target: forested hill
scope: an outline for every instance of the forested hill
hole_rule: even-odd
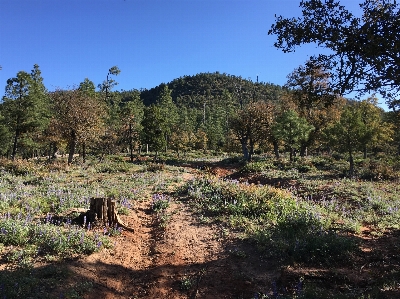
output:
[[[185,76],[175,79],[167,84],[163,83],[149,90],[142,90],[141,94],[141,98],[146,106],[156,102],[161,91],[166,84],[172,92],[172,98],[175,103],[196,108],[202,106],[205,101],[211,101],[225,97],[229,97],[245,103],[252,99],[254,100],[277,101],[283,90],[281,86],[269,83],[256,83],[238,76],[223,74],[217,72],[213,73],[200,73],[193,76]]]

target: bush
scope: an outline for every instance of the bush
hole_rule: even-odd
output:
[[[280,213],[285,210],[287,206],[295,205],[295,200],[289,192],[269,186],[258,186],[246,184],[242,184],[236,181],[232,181],[220,180],[216,178],[210,177],[208,178],[201,178],[195,179],[188,183],[186,189],[189,195],[195,200],[194,204],[203,211],[215,215],[227,215],[242,216],[253,219],[260,217],[264,218],[267,217],[272,218],[276,217],[276,213]]]
[[[359,173],[360,178],[368,180],[389,180],[398,179],[399,177],[399,173],[395,171],[394,167],[392,166],[388,163],[383,161],[375,160],[367,160],[362,163]]]
[[[96,168],[97,172],[102,173],[110,173],[110,174],[114,173],[118,173],[120,172],[125,173],[129,172],[130,168],[128,163],[124,162],[106,162],[99,164]]]
[[[20,246],[29,244],[37,246],[39,254],[55,254],[65,257],[74,254],[90,254],[98,250],[107,241],[104,237],[97,234],[88,233],[85,229],[76,226],[68,225],[65,227],[57,226],[50,223],[36,223],[13,219],[0,219],[0,242],[6,246],[13,245]]]
[[[257,230],[254,236],[260,246],[264,249],[266,254],[277,258],[286,263],[317,264],[321,264],[330,265],[337,262],[342,262],[350,257],[352,253],[357,251],[358,247],[354,238],[347,236],[343,236],[333,231],[328,229],[328,223],[321,219],[317,213],[309,211],[305,209],[297,209],[288,213],[278,220],[275,226],[261,228]]]
[[[28,161],[24,160],[17,160],[11,161],[13,160],[0,159],[0,168],[2,168],[7,171],[15,175],[27,175],[27,174],[35,172],[38,168],[34,164]]]
[[[165,164],[163,163],[149,163],[145,166],[147,167],[143,170],[146,171],[155,172],[164,170],[165,168]]]
[[[272,169],[276,167],[271,163],[265,162],[250,162],[248,163],[247,163],[242,167],[241,172],[246,173],[260,173],[265,170],[268,169]]]
[[[311,160],[305,159],[301,159],[295,164],[295,168],[301,173],[307,173],[315,169],[315,168]]]

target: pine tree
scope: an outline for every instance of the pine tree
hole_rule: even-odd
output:
[[[171,91],[166,84],[161,91],[160,95],[158,97],[157,101],[157,105],[162,121],[162,125],[161,129],[165,140],[165,148],[167,151],[168,142],[169,144],[169,139],[174,129],[177,124],[179,116],[178,114],[178,110],[175,104],[172,99],[171,95]]]
[[[47,93],[43,83],[39,66],[35,64],[31,74],[22,71],[18,72],[16,77],[7,80],[6,92],[3,98],[3,115],[9,131],[13,133],[13,137],[11,157],[15,159],[20,140],[23,136],[27,143],[31,143],[34,138],[33,132],[37,132],[36,136],[48,126],[49,118],[49,105]]]
[[[166,140],[164,134],[163,128],[165,127],[164,120],[165,120],[162,116],[160,109],[157,105],[152,105],[149,107],[145,108],[144,113],[144,117],[142,123],[143,129],[141,138],[142,144],[146,144],[150,145],[151,149],[156,152],[155,160],[157,160],[159,151],[165,149],[166,145]]]
[[[275,123],[272,128],[272,132],[275,138],[284,142],[286,146],[290,151],[290,161],[293,161],[294,154],[294,150],[300,147],[301,143],[305,140],[307,140],[310,133],[314,128],[313,126],[308,124],[305,118],[300,117],[296,112],[292,110],[288,110],[282,114],[277,118]]]

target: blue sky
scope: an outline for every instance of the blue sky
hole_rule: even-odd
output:
[[[19,70],[30,71],[36,62],[40,67],[46,87],[50,90],[77,85],[87,77],[97,85],[105,79],[109,68],[115,65],[122,71],[116,79],[119,84],[116,89],[151,88],[184,75],[192,75],[203,72],[218,72],[249,78],[255,81],[258,74],[260,81],[283,85],[286,81],[286,76],[319,50],[314,46],[305,46],[293,53],[287,55],[272,46],[276,38],[267,34],[277,15],[288,17],[300,16],[299,0],[0,0],[0,83],[3,95],[7,79],[15,76]],[[359,0],[341,1],[348,8],[357,10]]]

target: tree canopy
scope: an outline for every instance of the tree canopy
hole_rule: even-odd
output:
[[[333,90],[337,93],[342,95],[357,90],[360,94],[378,90],[385,97],[392,108],[400,108],[400,104],[396,97],[400,92],[400,58],[399,54],[400,46],[400,7],[396,0],[365,0],[360,6],[363,12],[362,17],[357,17],[349,11],[336,0],[310,0],[299,2],[302,9],[302,17],[296,18],[286,18],[278,16],[268,33],[277,35],[277,40],[274,45],[285,52],[292,52],[300,45],[312,43],[329,50],[330,53],[312,56],[310,60],[316,62],[330,72]]]

